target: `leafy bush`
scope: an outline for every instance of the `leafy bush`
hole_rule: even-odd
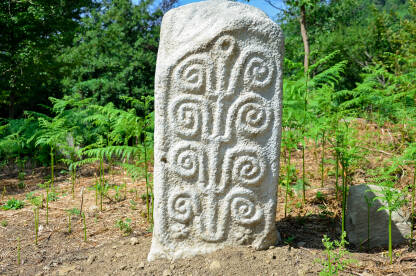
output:
[[[2,209],[5,210],[15,210],[20,209],[24,207],[24,202],[20,200],[13,198],[9,200],[8,200],[5,205],[2,206]]]

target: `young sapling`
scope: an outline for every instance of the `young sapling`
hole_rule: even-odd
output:
[[[49,219],[49,187],[47,187],[46,194],[46,225],[48,225]]]
[[[376,197],[372,200],[380,200],[386,203],[385,205],[380,207],[377,211],[386,210],[388,213],[388,246],[390,265],[392,262],[392,213],[396,211],[404,205],[406,201],[404,197],[404,193],[402,191],[394,189],[393,188],[384,186],[381,191],[381,195]]]
[[[71,212],[68,212],[68,233],[71,233]]]
[[[35,245],[39,244],[38,243],[38,239],[39,225],[39,209],[40,208],[36,207],[32,210],[34,211],[34,215],[35,231]]]
[[[86,223],[85,214],[83,211],[82,215],[83,223],[84,239],[84,242],[87,242],[87,232]]]

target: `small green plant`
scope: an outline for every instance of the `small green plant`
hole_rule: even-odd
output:
[[[24,207],[24,202],[20,200],[13,198],[9,200],[8,200],[5,205],[2,206],[2,209],[5,210],[15,210],[20,209]]]
[[[51,201],[55,201],[59,200],[58,194],[54,191],[50,191],[48,194],[48,199],[49,203]]]
[[[316,194],[316,200],[319,202],[324,202],[326,200],[325,196],[322,192],[318,191]]]
[[[81,211],[80,210],[76,208],[71,208],[73,209],[68,209],[67,212],[72,215],[79,216],[81,215]]]
[[[323,246],[324,244],[326,254],[326,258],[319,260],[319,261],[323,266],[323,270],[318,274],[321,276],[338,275],[338,273],[343,271],[347,265],[353,262],[353,260],[344,258],[349,252],[345,249],[345,245],[349,243],[345,240],[346,234],[345,230],[341,236],[341,240],[339,241],[336,240],[332,241],[325,234],[322,240]]]
[[[18,181],[19,179],[18,187],[21,189],[25,188],[25,184],[24,182],[26,173],[22,171],[21,170],[18,174]]]
[[[294,236],[290,236],[284,239],[284,243],[288,245],[288,246],[292,246],[293,242],[294,244],[295,238]]]
[[[37,184],[38,187],[42,189],[47,189],[45,188],[49,187],[50,184],[50,180],[49,180],[47,181],[46,181],[42,183]]]
[[[132,229],[130,225],[131,223],[131,219],[127,218],[125,220],[121,219],[116,222],[116,226],[125,234],[123,235],[129,235],[132,231]]]
[[[6,220],[2,220],[0,223],[2,227],[7,227],[8,223],[8,221]]]
[[[137,208],[137,204],[134,200],[130,200],[130,207],[132,210],[136,210]]]
[[[283,146],[286,150],[285,149],[286,155],[285,154],[286,164],[286,178],[282,182],[285,186],[285,208],[284,217],[286,217],[288,212],[288,196],[291,191],[292,191],[291,186],[292,178],[296,175],[295,170],[296,172],[295,167],[291,165],[291,151],[296,148],[296,136],[295,136],[293,131],[287,130],[284,134]]]
[[[125,184],[119,186],[117,185],[115,185],[111,188],[113,188],[115,192],[115,196],[114,197],[115,201],[119,202],[119,201],[123,200],[123,197],[121,192],[123,189]]]
[[[24,189],[26,187],[24,182],[20,181],[18,184],[18,188],[20,189]]]
[[[43,204],[43,200],[41,196],[36,196],[35,197],[34,192],[28,192],[30,193],[26,194],[26,200],[27,200],[34,206],[39,207],[41,208]]]
[[[380,207],[377,211],[386,210],[388,213],[388,235],[389,241],[388,248],[390,264],[392,263],[392,213],[400,208],[404,205],[406,201],[404,198],[403,192],[389,187],[383,187],[381,191],[382,195],[376,197],[372,200],[380,200],[386,203],[386,205]]]
[[[23,181],[24,181],[26,173],[21,171],[21,172],[18,173],[18,180]]]
[[[379,200],[383,205],[376,211],[380,211],[385,210],[388,214],[388,233],[389,243],[388,247],[390,263],[392,263],[392,224],[392,213],[398,210],[407,202],[405,198],[406,194],[404,190],[395,189],[394,186],[399,180],[397,172],[400,170],[401,160],[396,158],[393,158],[390,165],[385,167],[381,167],[377,170],[373,179],[376,184],[380,185],[381,189],[378,195],[372,199],[374,201]]]

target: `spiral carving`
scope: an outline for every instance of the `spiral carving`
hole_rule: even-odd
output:
[[[239,144],[233,148],[227,151],[225,155],[225,161],[223,169],[223,174],[225,178],[223,185],[227,185],[232,182],[232,184],[237,185],[244,185],[248,186],[259,185],[263,179],[266,173],[266,164],[264,156],[261,153],[261,148],[255,145]]]
[[[202,161],[202,153],[194,143],[189,143],[183,142],[177,144],[173,149],[170,156],[170,163],[173,167],[174,171],[183,177],[191,178],[197,175]]]
[[[175,75],[175,80],[179,83],[178,89],[179,89],[186,93],[202,94],[206,85],[207,79],[209,77],[206,73],[209,66],[206,55],[201,54],[197,54],[189,57],[183,60],[177,67]]]
[[[264,98],[258,95],[254,94],[248,94],[244,96],[241,96],[236,104],[232,107],[231,112],[233,113],[233,117],[236,112],[236,128],[238,134],[247,135],[257,135],[263,133],[267,130],[271,123],[272,113],[269,107]]]
[[[172,124],[176,133],[184,137],[189,137],[191,138],[197,136],[201,132],[203,116],[207,116],[205,110],[200,110],[203,108],[203,104],[201,100],[196,98],[191,97],[178,97],[171,105],[170,111]]]
[[[190,191],[182,191],[178,192],[172,193],[168,200],[168,209],[169,217],[175,221],[184,224],[188,223],[198,211],[198,202],[196,196]]]
[[[247,151],[240,153],[241,155],[235,157],[234,164],[232,172],[233,182],[240,183],[244,185],[252,185],[259,184],[264,176],[265,170],[265,163],[263,159],[259,157],[256,153]]]
[[[238,188],[231,191],[228,197],[231,202],[231,215],[234,220],[238,223],[242,225],[250,225],[255,224],[260,222],[263,216],[263,211],[261,207],[257,203],[257,199],[255,195],[252,191],[246,189]]]
[[[262,89],[268,87],[272,82],[274,74],[275,68],[272,59],[267,58],[263,53],[259,52],[249,52],[245,59],[244,74],[244,84],[248,87],[250,91]]]

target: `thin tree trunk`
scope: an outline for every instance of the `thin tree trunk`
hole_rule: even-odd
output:
[[[309,65],[309,57],[310,53],[308,37],[306,25],[306,9],[305,5],[302,5],[300,8],[300,19],[299,17],[300,24],[301,34],[304,46],[304,54],[305,52],[304,59],[304,69],[305,73],[307,73]]]

